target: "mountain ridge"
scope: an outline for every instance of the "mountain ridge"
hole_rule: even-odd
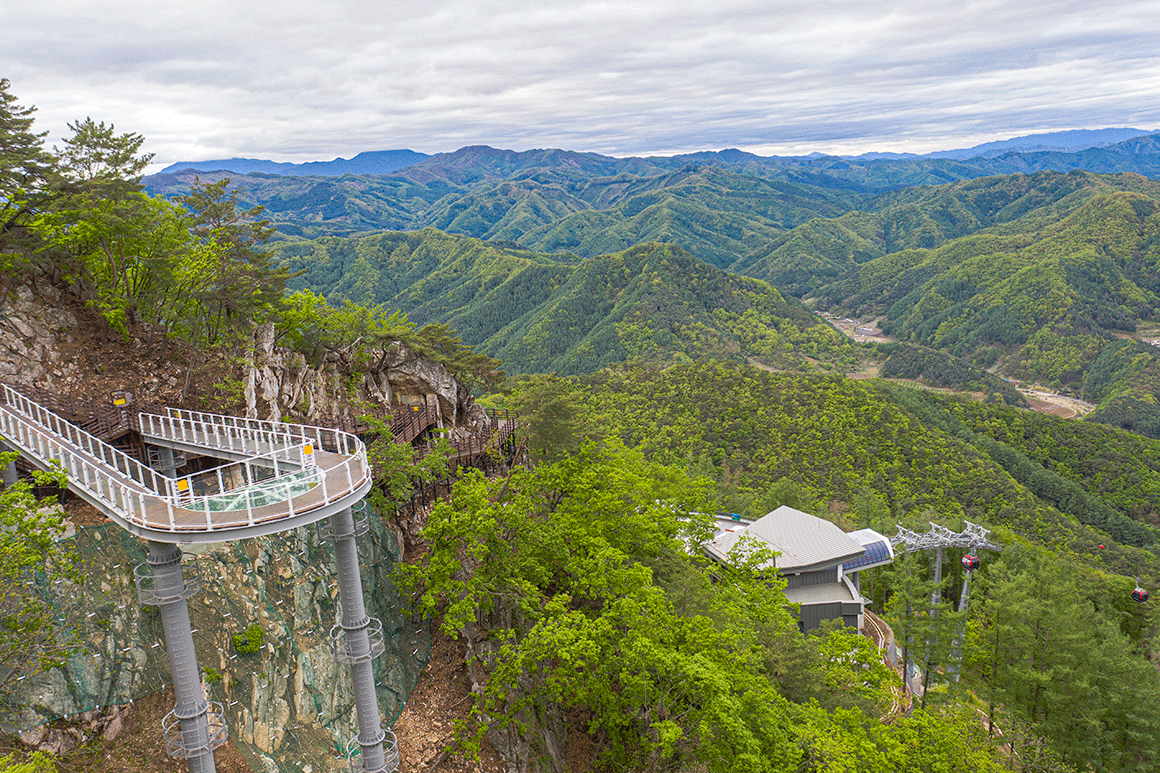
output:
[[[239,157],[200,161],[179,161],[166,166],[159,173],[168,174],[189,169],[201,171],[226,171],[242,174],[257,172],[285,175],[387,174],[429,159],[488,148],[484,145],[476,145],[445,153],[425,154],[406,149],[363,151],[348,159],[337,157],[330,161],[315,161],[298,163]],[[982,156],[992,156],[1011,151],[1040,151],[1044,150],[1074,152],[1095,147],[1103,147],[1154,132],[1131,128],[1105,128],[1072,130],[1024,135],[1004,140],[987,142],[967,148],[940,150],[921,154],[871,152],[860,154],[841,154],[840,158],[856,160],[901,160],[938,158],[967,159]],[[830,157],[834,154],[813,153],[802,156],[761,156],[733,148],[716,151],[699,151],[674,155],[669,158],[696,160],[714,154],[727,164],[739,163],[743,159],[802,161]],[[543,150],[529,150],[522,153],[543,153]],[[520,151],[499,151],[503,153],[520,153]],[[649,156],[620,158],[657,158]]]

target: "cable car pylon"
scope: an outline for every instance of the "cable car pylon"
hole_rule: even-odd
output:
[[[977,552],[984,549],[1002,553],[1003,547],[989,539],[990,529],[964,521],[964,530],[956,533],[946,527],[930,522],[931,530],[925,533],[917,533],[899,525],[897,534],[891,538],[891,543],[905,552],[935,549],[935,587],[930,600],[932,617],[937,616],[937,602],[941,594],[942,566],[945,548],[964,548],[966,552],[962,560],[965,572],[958,611],[965,612],[968,607],[971,575],[982,564]],[[957,683],[959,677],[959,666],[962,654],[962,642],[965,637],[966,621],[965,617],[952,642],[952,651],[948,671]]]

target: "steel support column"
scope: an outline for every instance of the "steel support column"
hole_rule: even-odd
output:
[[[330,517],[342,614],[340,622],[345,653],[349,657],[359,731],[357,736],[363,770],[372,773],[388,770],[383,743],[385,735],[381,725],[376,693],[371,642],[369,633],[370,619],[366,612],[357,553],[354,517],[351,509],[347,508]]]
[[[153,587],[158,600],[176,697],[173,715],[180,723],[180,747],[187,761],[190,773],[215,773],[216,769],[209,725],[209,703],[204,699],[192,633],[181,565],[182,551],[175,545],[150,541],[147,561],[153,572]]]
[[[960,667],[962,655],[962,648],[965,637],[967,621],[964,615],[952,644],[952,649],[948,670],[952,675],[953,681],[958,682],[960,674]],[[961,591],[960,603],[958,609],[959,613],[964,613],[968,608],[970,589],[970,582],[973,572],[968,570],[965,575]]]

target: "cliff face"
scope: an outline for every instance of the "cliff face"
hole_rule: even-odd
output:
[[[230,736],[259,770],[311,773],[349,768],[340,753],[355,727],[349,671],[334,662],[329,634],[339,612],[331,545],[320,541],[311,526],[271,537],[196,548],[203,589],[189,604],[206,695],[223,705]],[[147,695],[171,682],[159,614],[138,602],[132,568],[146,557],[141,542],[111,524],[80,529],[74,538],[85,564],[84,586],[36,584],[35,592],[47,595],[57,610],[61,636],[76,635],[80,650],[63,666],[21,681],[7,706],[0,706],[0,728],[17,732]],[[178,405],[189,354],[175,343],[143,334],[126,341],[102,334],[99,319],[54,288],[23,288],[0,302],[0,381],[31,385],[93,400],[107,400],[114,389],[131,389],[141,401]],[[272,326],[257,329],[251,355],[235,372],[248,416],[306,422],[363,412],[383,414],[401,406],[428,404],[437,408],[443,425],[452,435],[468,434],[485,416],[447,369],[398,345],[378,354],[375,367],[354,377],[346,362],[326,362],[312,368],[301,355],[275,345]],[[368,614],[382,620],[387,651],[375,663],[384,726],[392,725],[429,654],[426,623],[408,618],[388,576],[400,549],[391,525],[371,515],[371,532],[358,540]],[[263,647],[256,653],[238,653],[232,638],[253,623],[263,628]],[[200,398],[184,407],[221,412]],[[208,386],[195,383],[193,395],[209,394]]]
[[[275,344],[273,324],[256,328],[249,356],[228,375],[219,368],[195,372],[193,398],[182,402],[180,398],[190,358],[186,347],[158,334],[136,333],[125,341],[115,332],[107,333],[99,316],[51,286],[24,287],[0,299],[0,382],[33,385],[53,391],[107,401],[115,390],[127,389],[148,402],[216,412],[226,411],[195,396],[211,393],[213,384],[199,382],[226,377],[241,385],[245,413],[252,418],[308,422],[357,413],[384,414],[406,406],[427,404],[438,408],[442,426],[454,435],[466,435],[484,419],[484,411],[473,403],[470,393],[445,367],[398,344],[371,356],[372,365],[355,372],[350,363],[331,360],[312,367],[303,355]]]
[[[199,572],[203,590],[188,601],[195,643],[208,699],[222,703],[229,734],[258,770],[300,773],[339,769],[339,751],[356,729],[349,670],[334,661],[329,635],[339,610],[331,544],[319,541],[312,526],[269,537],[207,547],[187,550],[187,580]],[[169,668],[158,611],[138,604],[132,568],[145,559],[143,544],[114,525],[84,528],[74,538],[85,567],[85,584],[80,588],[64,583],[36,589],[50,598],[60,615],[61,634],[74,635],[80,650],[62,666],[20,681],[5,711],[0,713],[0,727],[8,731],[24,731],[59,717],[67,717],[141,697],[170,683]],[[411,620],[387,576],[398,555],[397,543],[386,525],[372,514],[370,532],[358,540],[368,614],[382,620],[386,652],[375,661],[379,703],[385,726],[393,724],[428,657],[429,643],[425,622]],[[233,637],[255,623],[262,628],[262,644],[258,652],[239,652]]]
[[[353,376],[348,365],[339,361],[329,361],[312,368],[302,354],[274,345],[274,325],[268,324],[255,332],[252,354],[245,368],[244,391],[248,415],[254,417],[275,420],[295,418],[310,421],[351,413],[351,405],[387,408],[427,404],[438,409],[442,427],[454,432],[468,432],[485,418],[483,410],[474,404],[468,390],[442,365],[412,352],[398,343],[377,354],[372,366]]]
[[[62,305],[61,293],[53,287],[44,288],[39,295],[27,286],[18,288],[9,299],[0,298],[0,380],[24,383],[40,383],[53,380],[60,382],[76,375],[79,366],[57,346],[58,339],[68,336],[78,323],[76,315]]]

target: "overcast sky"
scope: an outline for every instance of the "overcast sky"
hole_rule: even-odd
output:
[[[363,151],[404,148],[432,154],[475,144],[520,150],[553,147],[626,156],[736,147],[765,155],[947,150],[1025,134],[1079,128],[1160,128],[1160,4],[1153,0],[1104,3],[1033,0],[1001,2],[746,2],[735,0],[600,2],[412,2],[279,1],[1,0],[0,71],[21,103],[38,107],[36,126],[58,144],[70,121],[87,116],[145,136],[156,164],[242,156],[288,161],[326,160]]]

